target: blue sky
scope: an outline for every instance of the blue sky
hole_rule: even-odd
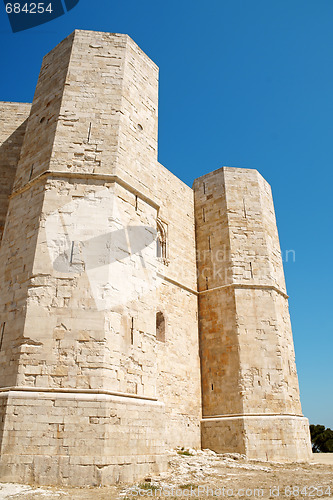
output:
[[[183,0],[164,2],[157,0],[80,0],[78,6],[64,16],[40,27],[13,34],[2,3],[0,9],[1,76],[0,83],[0,100],[32,102],[43,55],[75,29],[84,29],[128,33],[160,67],[159,161],[191,186],[194,178],[224,165],[257,169],[272,185],[282,251],[294,250],[296,258],[284,263],[294,337],[303,411],[312,423],[319,423],[333,428],[333,350],[331,309],[332,305],[332,242],[333,90],[333,2],[329,0],[242,0]]]

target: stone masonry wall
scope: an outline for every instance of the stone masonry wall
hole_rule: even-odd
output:
[[[308,419],[303,417],[283,415],[275,416],[253,416],[244,416],[205,419],[202,426],[202,438],[204,445],[211,449],[225,453],[232,453],[236,450],[251,459],[285,462],[296,461],[308,461],[312,457]]]
[[[152,400],[146,400],[103,394],[76,393],[11,391],[0,394],[0,401],[6,403],[7,414],[3,424],[4,430],[1,446],[1,456],[0,473],[3,481],[10,481],[51,485],[101,486],[134,480],[145,475],[162,471],[166,468],[165,446],[161,436],[163,432],[164,413],[162,404]]]
[[[231,441],[241,452],[257,458],[273,457],[270,443],[275,439],[276,456],[288,459],[308,459],[310,451],[308,435],[301,410],[293,346],[281,256],[270,187],[255,170],[241,169],[225,167],[194,181],[198,257],[199,287],[199,321],[203,398],[203,446],[213,446],[216,451],[232,448]],[[276,434],[275,438],[263,431],[259,438],[257,433],[262,425],[253,417],[270,414]],[[283,435],[290,436],[294,432],[294,447],[286,447]],[[240,424],[243,428],[241,441],[238,431]],[[279,425],[273,423],[280,415],[282,419]],[[229,432],[234,425],[237,432]]]
[[[70,35],[48,54],[44,57],[31,109],[29,120],[27,126],[25,139],[22,145],[21,154],[13,189],[16,191],[22,188],[35,179],[42,173],[48,169],[52,153],[54,137],[58,122],[59,115],[68,68],[69,60],[72,48],[73,35]]]
[[[13,463],[22,463],[21,476],[45,483],[47,476],[32,457],[36,451],[32,445],[42,435],[44,444],[39,453],[49,458],[50,479],[60,466],[62,478],[70,477],[68,484],[78,484],[83,457],[93,466],[88,482],[96,482],[100,466],[97,462],[104,437],[126,429],[131,444],[119,438],[130,471],[121,477],[136,477],[153,466],[166,467],[159,455],[162,446],[200,446],[201,403],[197,308],[193,191],[157,162],[157,68],[127,36],[77,31],[44,58],[25,138],[7,218],[7,224],[0,259],[4,264],[1,285],[6,294],[2,295],[2,320],[5,326],[0,360],[3,364],[1,385],[20,392],[21,403],[16,411],[23,428],[12,420],[12,392],[4,391],[5,404],[2,462],[7,479],[18,475]],[[123,415],[117,428],[111,419],[93,421],[98,434],[92,433],[90,446],[91,457],[87,458],[84,449],[75,451],[75,440],[80,442],[86,422],[80,418],[80,395],[102,394],[115,399],[105,407],[109,413],[120,397],[123,405],[140,404],[140,411],[134,410],[133,425]],[[67,402],[71,417],[61,422],[60,434],[47,436],[46,426],[29,433],[25,444],[17,438],[28,431],[29,421],[40,412],[46,424],[56,423],[55,403],[44,403],[60,391]],[[157,258],[157,219],[163,226],[167,236],[165,257]],[[163,312],[165,321],[165,336],[163,340],[156,339],[157,312]],[[118,470],[110,452],[108,457],[110,468],[106,481],[114,481]],[[63,457],[80,455],[77,462],[69,461],[69,472],[63,474]],[[20,315],[16,297],[11,294],[19,275]],[[62,434],[72,433],[72,439],[63,449]],[[142,455],[149,466],[139,468],[136,455]],[[31,391],[37,393],[35,410],[29,404]],[[24,220],[23,234],[16,228]],[[146,435],[144,448],[140,436]],[[82,421],[75,429],[71,423]],[[148,412],[150,420],[143,416],[142,412]]]
[[[34,341],[30,338],[30,334],[24,335],[24,327],[27,309],[27,298],[35,252],[38,234],[39,222],[44,196],[44,184],[38,184],[10,199],[5,229],[0,250],[0,314],[1,336],[0,363],[1,387],[10,387],[16,385],[18,374],[18,364],[21,352],[27,350],[33,356],[37,347]]]
[[[29,120],[30,105],[3,102],[0,107],[3,130],[0,140],[0,166],[5,180],[0,198],[0,229],[4,228],[0,253],[0,473],[2,480],[71,485],[101,485],[134,480],[166,468],[165,448],[178,446],[191,447],[207,447],[219,452],[239,452],[258,459],[307,460],[311,452],[307,420],[302,415],[284,276],[271,191],[267,182],[254,170],[223,167],[196,180],[192,190],[157,162],[158,91],[158,68],[127,35],[77,30],[44,57]]]
[[[1,176],[0,199],[0,242],[2,237],[8,206],[9,200],[15,176],[27,123],[27,119],[32,105],[24,103],[0,102],[0,172]]]

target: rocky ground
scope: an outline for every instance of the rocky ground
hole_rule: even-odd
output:
[[[129,500],[133,498],[166,498],[170,500],[180,498],[257,498],[269,499],[280,498],[288,498],[292,500],[312,498],[333,498],[333,457],[320,456],[309,464],[290,464],[259,462],[247,460],[243,455],[231,454],[218,455],[209,450],[201,451],[179,449],[169,452],[169,471],[159,476],[148,477],[142,482],[132,485],[120,485],[115,487],[95,488],[39,488],[14,484],[0,484],[0,500],[7,499],[17,499],[34,500],[45,499],[96,500]]]

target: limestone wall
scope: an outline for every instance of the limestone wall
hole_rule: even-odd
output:
[[[27,351],[33,359],[38,346],[31,338],[32,331],[24,335],[24,327],[27,309],[27,296],[32,278],[32,269],[38,235],[39,222],[44,196],[44,185],[36,184],[29,189],[10,199],[0,253],[0,313],[1,335],[0,363],[1,387],[10,387],[16,385],[18,374],[18,364],[21,353]]]
[[[60,434],[47,438],[39,453],[49,457],[52,470],[61,469],[66,456],[79,455],[78,462],[69,463],[69,484],[79,484],[75,470],[86,455],[85,449],[73,451],[76,439],[80,442],[86,421],[81,419],[80,403],[69,394],[111,393],[115,399],[106,411],[110,412],[116,399],[124,397],[123,405],[130,405],[119,417],[119,427],[114,428],[110,414],[104,428],[97,426],[98,434],[92,433],[90,442],[92,471],[87,481],[96,481],[96,457],[100,456],[99,448],[110,433],[120,432],[119,440],[130,469],[126,477],[138,476],[137,455],[151,456],[150,463],[158,464],[161,446],[200,446],[201,395],[200,390],[193,191],[157,162],[157,68],[128,36],[77,31],[44,58],[25,138],[9,209],[0,260],[3,264],[2,286],[2,320],[5,326],[0,360],[3,364],[1,386],[21,391],[21,403],[16,411],[23,427],[12,426],[11,393],[4,392],[5,406],[2,450],[7,478],[15,477],[14,463],[23,463],[19,456],[30,455],[19,474],[39,482],[46,482],[45,474],[32,457],[40,431],[33,432],[23,447],[17,436],[27,430],[26,405],[30,415],[38,414],[46,399],[39,394],[53,394],[61,390],[73,417],[61,422]],[[166,237],[166,252],[162,259],[157,256],[157,222],[163,225]],[[162,340],[157,338],[157,312],[164,315],[165,332]],[[108,463],[111,469],[105,481],[114,481],[117,469],[110,450]],[[52,406],[40,412],[50,424],[56,416]],[[133,396],[141,407],[130,425]],[[34,410],[28,402],[32,389],[37,393],[38,404]],[[64,447],[62,437],[71,433],[73,442]],[[126,428],[131,444],[121,437]],[[17,297],[11,293],[15,286],[19,295],[20,309]],[[145,435],[145,447],[139,440]],[[22,232],[17,230],[23,219]],[[79,424],[75,429],[72,424],[76,420]]]
[[[0,197],[0,242],[2,237],[9,200],[9,196],[11,193],[24,136],[28,117],[30,112],[31,105],[24,103],[0,102],[0,172],[1,176]]]
[[[223,168],[196,180],[192,190],[157,162],[158,68],[128,36],[78,30],[68,37],[44,58],[28,123],[22,123],[30,106],[7,103],[0,106],[4,122],[11,111],[13,116],[1,139],[5,141],[0,153],[0,166],[6,174],[0,214],[6,221],[0,251],[0,329],[1,454],[0,473],[3,480],[38,482],[42,484],[96,485],[136,479],[166,468],[165,447],[187,446],[200,447],[200,424],[203,447],[247,454],[252,458],[297,460],[309,457],[310,449],[307,421],[302,417],[284,277],[270,186],[255,170]]]
[[[14,191],[19,190],[35,179],[42,173],[48,170],[52,153],[54,138],[57,126],[62,99],[68,68],[69,60],[72,48],[73,35],[70,35],[54,49],[44,57],[33,101],[31,108],[31,112],[27,126],[25,139],[22,145],[21,155],[14,184]]]
[[[213,446],[216,451],[236,449],[256,458],[273,458],[272,439],[276,450],[276,457],[290,459],[308,458],[310,453],[309,440],[301,410],[293,344],[280,249],[270,188],[266,181],[254,170],[225,167],[194,181],[198,254],[199,290],[199,321],[203,398],[203,446]],[[255,415],[271,415],[273,429],[267,436],[265,429],[258,438],[259,420],[252,420]],[[294,431],[294,446],[288,447],[285,442]],[[284,415],[278,426],[273,421]],[[243,427],[242,438],[239,437],[239,426]],[[295,426],[295,420],[301,422]]]
[[[275,416],[255,415],[205,419],[202,423],[202,438],[204,445],[219,452],[232,453],[236,450],[251,459],[283,462],[310,461],[312,454],[308,418],[280,414]]]
[[[5,404],[7,413],[4,423],[4,431],[1,446],[0,474],[3,481],[9,481],[55,485],[100,486],[135,480],[136,478],[165,470],[166,465],[165,446],[162,438],[164,417],[163,405],[155,401],[108,394],[22,391],[12,391],[0,393],[0,402]]]

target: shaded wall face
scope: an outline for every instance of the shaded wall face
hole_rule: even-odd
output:
[[[167,416],[166,421],[166,442],[169,447],[182,446],[200,447],[201,390],[198,337],[198,309],[196,289],[196,263],[193,191],[161,165],[157,164],[156,181],[151,188],[152,196],[156,196],[160,204],[158,216],[166,231],[166,263],[160,258],[158,272],[161,280],[157,297],[157,308],[165,314],[165,342],[157,342],[157,390],[158,398],[164,402]]]
[[[235,335],[236,325],[236,307],[234,294],[232,290],[226,289],[215,292],[199,295],[199,321],[202,391],[203,416],[242,413],[243,409],[242,400],[239,393],[240,387],[239,345],[237,336]]]
[[[25,337],[23,334],[27,308],[27,296],[28,290],[31,286],[31,272],[34,260],[44,195],[43,185],[36,185],[10,199],[5,229],[0,250],[0,319],[2,327],[2,344],[0,352],[0,386],[5,387],[10,387],[16,384],[18,373],[18,365],[21,352],[28,352],[33,359],[37,345],[30,337],[30,332]]]
[[[0,196],[0,242],[1,240],[7,214],[9,199],[11,193],[14,180],[16,174],[16,170],[20,155],[28,118],[31,106],[30,104],[22,103],[0,102],[0,173],[1,177]]]
[[[54,139],[59,117],[64,86],[65,84],[72,47],[73,35],[71,35],[44,57],[31,109],[31,113],[28,121],[25,139],[22,146],[20,161],[17,170],[14,186],[14,191],[22,188],[31,180],[33,180],[41,174],[49,169],[50,159],[52,154]]]
[[[31,340],[31,332],[25,332],[28,291],[34,285],[32,272],[40,226],[40,220],[45,192],[45,186],[43,182],[30,185],[29,182],[34,180],[40,173],[48,168],[56,126],[56,119],[59,109],[62,93],[62,87],[67,69],[69,55],[71,48],[71,42],[67,38],[50,57],[57,65],[50,68],[50,60],[47,56],[44,60],[25,132],[6,218],[6,223],[0,251],[0,299],[1,323],[5,325],[2,338],[2,348],[0,353],[1,373],[1,386],[6,387],[14,386],[19,378],[19,368],[21,352],[33,358],[39,345],[37,341]],[[44,116],[47,109],[48,117]]]

